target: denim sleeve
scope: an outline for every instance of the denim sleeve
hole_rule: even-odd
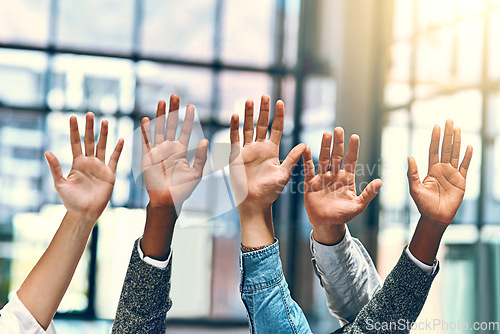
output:
[[[354,321],[335,332],[336,333],[395,333],[393,334],[409,333],[424,305],[433,281],[439,270],[439,263],[436,263],[435,268],[430,274],[418,267],[416,263],[410,259],[406,251],[403,252],[398,262],[386,279],[383,286],[360,312]]]
[[[249,320],[250,332],[253,334],[278,333],[282,334],[291,333],[295,334],[300,333],[312,333],[306,318],[303,312],[296,302],[291,298],[287,283],[282,272],[282,266],[279,254],[279,244],[277,240],[272,245],[260,250],[241,254],[240,258],[241,280],[240,289],[241,297],[247,311],[247,315]]]
[[[346,229],[346,234],[341,242],[333,246],[329,246],[323,245],[314,240],[312,231],[310,237],[310,242],[312,257],[313,268],[320,281],[320,283],[324,288],[328,306],[330,313],[338,318],[343,325],[353,321],[359,312],[369,301],[382,285],[382,280],[378,274],[371,258],[362,244],[358,239],[352,238],[348,229]]]

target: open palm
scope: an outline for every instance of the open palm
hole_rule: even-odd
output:
[[[463,160],[459,168],[458,164],[460,156],[461,136],[461,132],[459,128],[453,128],[453,122],[449,119],[446,123],[444,136],[442,145],[441,160],[439,156],[440,130],[439,126],[434,126],[429,152],[429,165],[428,174],[421,183],[418,173],[417,165],[413,157],[408,157],[408,176],[410,188],[410,193],[418,208],[421,215],[432,221],[446,224],[450,224],[454,218],[459,208],[465,193],[467,172],[472,156],[472,147],[468,146]]]
[[[298,144],[281,164],[279,160],[279,145],[283,131],[284,119],[284,105],[282,101],[276,102],[275,115],[269,139],[266,139],[269,121],[269,110],[270,102],[268,96],[262,96],[259,118],[257,123],[255,141],[253,137],[254,132],[253,113],[253,101],[247,100],[245,107],[245,116],[243,132],[244,140],[243,147],[240,147],[239,126],[239,119],[237,114],[233,115],[231,122],[231,142],[230,175],[232,187],[238,204],[243,202],[248,204],[257,203],[264,206],[271,205],[278,197],[288,182],[293,169],[305,148],[303,144]]]
[[[75,116],[70,117],[70,132],[73,161],[71,169],[67,177],[63,176],[60,165],[56,157],[50,152],[45,153],[54,181],[56,190],[68,211],[80,214],[89,218],[95,222],[105,208],[111,196],[115,180],[115,174],[118,161],[123,145],[123,139],[119,140],[111,157],[108,165],[105,164],[105,156],[108,127],[107,121],[102,122],[100,135],[94,155],[94,116],[91,112],[86,115],[86,124],[84,140],[85,152],[83,156],[81,145],[77,121]]]
[[[382,185],[382,181],[378,179],[372,181],[358,197],[355,184],[355,173],[359,147],[359,138],[356,134],[351,137],[346,155],[343,169],[341,168],[344,157],[344,130],[339,127],[334,130],[334,145],[330,156],[330,150],[332,138],[332,134],[327,132],[323,133],[319,162],[318,172],[316,175],[310,148],[308,147],[303,154],[305,179],[304,186],[304,198],[306,211],[313,227],[324,225],[340,225],[346,223],[364,210],[375,196]]]
[[[143,147],[142,166],[144,181],[152,206],[174,206],[180,210],[183,203],[191,194],[201,179],[204,165],[207,157],[208,140],[201,140],[195,154],[195,160],[192,167],[187,159],[187,151],[194,120],[194,106],[190,104],[187,108],[182,130],[177,141],[175,140],[178,118],[179,98],[175,95],[171,95],[170,108],[167,121],[166,138],[165,137],[165,115],[166,105],[164,101],[159,101],[156,117],[154,136],[155,140],[153,147],[150,131],[150,121],[146,116],[142,121],[142,137]]]

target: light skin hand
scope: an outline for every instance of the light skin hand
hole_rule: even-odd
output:
[[[437,125],[433,129],[429,151],[429,167],[427,175],[422,182],[420,180],[416,163],[413,157],[408,157],[408,177],[411,195],[421,215],[418,225],[409,247],[412,254],[424,263],[432,264],[436,255],[442,235],[454,218],[462,202],[465,193],[467,172],[471,161],[473,151],[472,146],[468,146],[461,164],[459,165],[461,141],[461,132],[459,128],[454,128],[452,120],[448,120],[446,123],[440,159],[439,154],[440,129]]]
[[[333,245],[341,241],[345,234],[345,224],[356,216],[364,211],[377,194],[383,183],[380,179],[372,180],[358,197],[355,184],[355,174],[360,141],[357,135],[351,136],[347,152],[344,159],[344,130],[338,126],[334,131],[334,142],[331,151],[332,134],[326,131],[323,135],[319,159],[318,173],[316,175],[310,147],[303,152],[305,180],[304,185],[304,201],[306,210],[313,229],[313,236],[316,241],[328,245]],[[342,169],[343,160],[344,164]]]
[[[145,230],[141,243],[141,247],[145,255],[164,261],[168,256],[173,235],[174,226],[183,203],[191,194],[202,178],[203,169],[207,158],[208,140],[200,141],[196,150],[194,162],[191,167],[187,159],[187,150],[193,126],[195,109],[192,104],[187,105],[186,114],[180,135],[176,141],[176,132],[178,124],[179,97],[173,93],[170,99],[169,113],[165,123],[166,101],[159,101],[157,111],[154,132],[154,146],[151,139],[150,126],[150,121],[146,116],[142,121],[142,138],[143,146],[142,167],[145,184],[150,200],[147,210],[147,216]]]
[[[76,117],[72,116],[70,120],[70,128],[71,146],[73,154],[73,163],[69,175],[65,178],[62,173],[58,160],[50,151],[45,154],[53,177],[56,189],[68,211],[49,246],[23,283],[17,293],[20,299],[24,305],[43,328],[47,329],[70,283],[75,270],[85,248],[89,236],[96,221],[106,206],[111,196],[115,179],[115,174],[118,161],[124,142],[120,139],[112,154],[108,165],[105,164],[105,155],[108,127],[107,121],[102,122],[99,140],[94,155],[94,116],[91,112],[86,115],[86,127],[84,140],[85,148],[85,155],[83,155]]]
[[[232,187],[238,202],[242,231],[242,244],[249,247],[263,246],[274,242],[274,234],[271,209],[272,205],[288,182],[292,172],[306,146],[304,144],[300,144],[293,148],[283,162],[279,162],[279,145],[282,135],[284,123],[284,104],[281,100],[276,103],[275,115],[270,134],[269,139],[266,139],[269,123],[270,98],[264,94],[261,100],[259,117],[255,131],[255,140],[254,133],[253,112],[254,106],[251,100],[246,101],[245,108],[245,117],[243,129],[243,147],[240,146],[239,121],[238,115],[234,114],[231,119],[230,130],[231,143],[230,174]]]
[[[86,123],[84,139],[85,154],[83,154],[80,140],[80,136],[76,116],[71,116],[70,121],[70,136],[73,159],[72,167],[67,177],[63,176],[59,162],[53,153],[49,152],[45,153],[54,181],[55,187],[69,214],[84,217],[91,221],[95,222],[105,208],[111,196],[115,180],[115,174],[118,161],[124,143],[123,138],[119,140],[107,166],[105,162],[105,154],[108,130],[108,124],[106,120],[102,121],[99,139],[94,153],[94,114],[89,112],[86,116]]]

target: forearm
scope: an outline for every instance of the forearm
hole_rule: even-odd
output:
[[[40,259],[25,280],[17,293],[19,298],[26,307],[43,328],[47,329],[55,314],[60,303],[70,283],[79,261],[85,249],[89,237],[95,222],[87,221],[82,217],[67,213],[50,244]]]
[[[253,206],[242,204],[238,208],[241,225],[241,238],[243,246],[252,247],[258,247],[271,244],[274,242],[274,231],[272,219],[272,210],[271,206]]]
[[[346,326],[339,332],[348,333],[378,333],[383,331],[389,333],[408,333],[411,328],[411,324],[415,322],[422,309],[433,281],[439,270],[438,263],[434,271],[429,274],[420,269],[407,255],[404,250],[398,262],[386,279],[383,286],[360,312],[354,322]]]
[[[241,277],[242,279],[240,287],[241,297],[247,311],[249,320],[251,333],[311,333],[307,320],[303,312],[299,306],[291,297],[289,289],[282,271],[282,266],[279,254],[279,244],[277,241],[264,249],[241,254]]]
[[[141,248],[145,256],[148,256],[154,259],[163,261],[167,259],[170,253],[170,249],[177,215],[175,207],[167,206],[153,206],[149,204],[146,209],[146,222],[143,236],[141,242]]]
[[[437,222],[433,222],[423,217],[421,217],[417,225],[416,229],[409,246],[410,251],[417,259],[426,264],[431,265],[434,263],[440,244],[443,235],[448,225]]]
[[[121,293],[114,323],[113,322],[112,333],[165,333],[166,327],[166,315],[172,304],[170,297],[171,259],[167,264],[166,268],[162,269],[149,264],[140,258],[138,251],[138,240],[134,246]]]
[[[343,324],[353,321],[359,312],[371,299],[375,293],[382,286],[382,282],[370,257],[360,241],[352,237],[346,228],[346,234],[340,242],[331,246],[321,244],[316,241],[312,233],[310,239],[313,266],[322,286],[325,291],[328,306],[330,313],[340,319]]]

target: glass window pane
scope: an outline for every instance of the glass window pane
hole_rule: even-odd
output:
[[[394,4],[394,15],[393,28],[393,35],[395,39],[405,39],[410,37],[413,33],[413,14],[414,0],[396,0]]]
[[[273,44],[275,40],[275,1],[261,0],[248,1],[242,0],[232,0],[224,2],[222,18],[221,58],[224,62],[231,63],[267,66],[273,62]]]
[[[427,0],[419,0],[418,13],[418,22],[419,30],[425,30],[434,28],[442,26],[447,23],[450,23],[455,17],[456,8],[456,4],[455,0],[443,0],[439,1]]]
[[[314,126],[324,126],[329,127],[333,126],[335,119],[336,91],[336,83],[332,78],[319,76],[310,76],[305,80],[304,99],[303,108],[301,118],[301,122],[305,127]]]
[[[166,65],[150,62],[143,61],[138,63],[138,78],[139,82],[138,91],[138,111],[145,115],[154,116],[156,112],[157,103],[161,99],[169,101],[169,96],[174,93],[180,97],[181,109],[189,103],[194,104],[197,112],[200,119],[206,119],[210,117],[212,90],[212,72],[207,69],[182,66]]]
[[[132,48],[132,44],[134,17],[134,1],[106,0],[93,0],[81,1],[59,0],[57,31],[56,41],[59,46],[90,49],[94,50],[130,52]]]
[[[390,53],[390,67],[386,79],[386,86],[384,92],[384,97],[386,105],[396,105],[405,103],[411,98],[411,89],[409,84],[410,80],[411,66],[411,44],[407,42],[402,42],[400,43],[396,43],[391,46]]]
[[[482,124],[482,96],[480,91],[476,90],[465,90],[452,95],[446,95],[431,99],[419,101],[415,102],[412,107],[412,117],[416,126],[431,129],[436,124],[443,127],[447,119],[452,119],[457,127],[459,127],[464,131],[469,131],[473,132],[480,131]]]
[[[28,107],[43,105],[45,81],[45,73],[47,66],[47,56],[39,52],[23,51],[4,49],[0,49],[0,83],[0,103],[8,105],[14,105]]]
[[[479,83],[482,75],[483,55],[483,21],[480,17],[476,19],[468,20],[462,22],[457,25],[457,35],[458,39],[457,50],[457,81],[460,83]]]
[[[284,2],[285,10],[285,35],[283,55],[284,55],[284,62],[287,66],[291,67],[295,66],[297,60],[299,31],[300,21],[300,6],[301,8],[300,0],[289,0]]]
[[[453,45],[454,31],[451,27],[433,31],[420,37],[417,45],[416,58],[416,76],[417,86],[419,95],[425,91],[435,89],[444,83],[448,84],[451,82]]]
[[[57,110],[65,109],[86,111],[90,110],[110,114],[120,111],[124,113],[130,113],[134,108],[134,101],[135,77],[131,61],[127,60],[100,57],[80,56],[63,54],[54,57],[53,65],[52,86],[48,95],[48,103],[51,108]]]
[[[496,10],[491,13],[490,17],[489,44],[489,74],[492,79],[498,79],[500,76],[500,10]]]
[[[484,11],[485,5],[485,0],[477,0],[473,1],[465,0],[459,0],[458,3],[459,10],[459,14],[460,16],[464,16],[478,14]]]
[[[408,127],[410,118],[409,113],[405,110],[399,110],[387,114],[387,124],[382,131],[382,153],[381,157],[382,161],[382,170],[381,177],[384,181],[384,189],[381,189],[381,203],[384,209],[399,210],[404,210],[408,196],[408,192],[406,176],[408,150],[409,148],[409,134]]]
[[[272,91],[272,81],[270,75],[263,73],[245,72],[229,71],[224,71],[219,74],[220,91],[219,102],[219,111],[217,111],[216,118],[221,122],[225,124],[229,124],[232,113],[239,113],[240,121],[242,124],[244,120],[244,110],[245,102],[248,98],[254,101],[254,120],[257,121],[261,97],[264,93],[270,95]],[[272,102],[273,107],[275,101]]]
[[[38,45],[46,45],[49,37],[49,18],[50,0],[17,0],[15,1],[4,1],[0,2],[0,41],[7,43],[23,43]]]
[[[216,4],[216,0],[174,1],[168,1],[146,0],[142,2],[144,7],[143,12],[142,27],[141,50],[143,54],[184,59],[204,60],[208,61],[213,59],[214,51],[215,10]]]

